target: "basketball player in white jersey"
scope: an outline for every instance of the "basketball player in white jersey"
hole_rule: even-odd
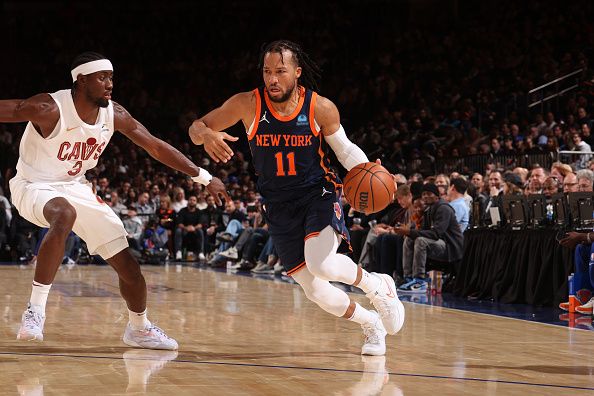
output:
[[[129,321],[122,340],[132,347],[174,350],[178,349],[178,343],[147,319],[146,302],[147,293],[145,281],[138,263],[129,250],[124,227],[118,216],[96,196],[85,178],[85,172],[94,167],[114,132],[119,131],[159,161],[190,176],[195,181],[204,185],[220,204],[220,195],[229,199],[222,182],[194,164],[173,147],[152,135],[120,105],[110,100],[113,87],[113,68],[111,62],[100,54],[88,52],[80,55],[74,60],[71,71],[74,87],[50,94],[42,93],[24,100],[0,100],[0,122],[28,122],[20,144],[17,174],[10,182],[13,204],[25,219],[49,230],[40,246],[29,305],[23,314],[17,339],[42,341],[46,303],[51,286],[61,262],[68,234],[72,230],[86,242],[90,253],[101,255],[116,271],[119,278],[120,291],[128,306]]]

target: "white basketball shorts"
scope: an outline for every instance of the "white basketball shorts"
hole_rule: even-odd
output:
[[[49,228],[49,223],[43,215],[43,209],[47,202],[56,197],[64,197],[76,210],[77,216],[72,230],[86,242],[90,254],[97,254],[97,248],[121,238],[125,239],[127,233],[120,218],[114,213],[110,207],[94,194],[90,184],[74,183],[65,184],[37,182],[30,182],[17,175],[9,181],[12,200],[13,204],[23,218],[41,227]]]

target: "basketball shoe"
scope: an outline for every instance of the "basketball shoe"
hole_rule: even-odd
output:
[[[128,345],[134,347],[150,349],[177,350],[178,348],[178,343],[173,339],[167,336],[162,329],[152,324],[149,327],[142,330],[133,330],[129,323],[127,324],[123,338],[123,342]]]
[[[403,304],[399,299],[396,290],[395,283],[392,277],[386,274],[382,274],[372,273],[372,275],[380,277],[381,282],[379,288],[375,291],[371,292],[366,295],[377,310],[388,334],[392,335],[397,333],[403,326],[405,317],[405,312]]]
[[[361,324],[365,338],[361,354],[366,355],[380,356],[385,355],[386,350],[385,337],[387,333],[380,316],[376,311],[370,311],[374,317],[374,321],[367,323]]]
[[[587,303],[579,306],[575,309],[578,313],[586,315],[593,315],[594,298],[591,298]]]
[[[45,319],[45,315],[39,313],[32,309],[30,303],[27,308],[22,315],[22,319],[21,326],[17,334],[17,340],[36,341],[43,341],[43,331]]]

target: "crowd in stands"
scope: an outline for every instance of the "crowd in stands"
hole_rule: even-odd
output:
[[[146,153],[116,133],[96,169],[86,175],[102,199],[123,219],[131,247],[147,262],[184,259],[221,267],[231,260],[233,269],[267,273],[282,271],[264,223],[244,133],[239,125],[229,130],[241,139],[234,145],[235,155],[230,162],[218,165],[188,139],[187,130],[191,122],[239,89],[249,90],[261,84],[257,57],[262,43],[278,38],[275,34],[300,42],[324,70],[320,93],[336,102],[349,137],[373,160],[380,158],[398,185],[395,202],[380,213],[368,217],[345,206],[355,261],[374,270],[394,274],[401,286],[422,290],[425,271],[413,253],[421,248],[404,240],[444,237],[423,232],[452,207],[445,230],[452,232],[449,221],[455,219],[461,235],[448,236],[444,256],[429,258],[456,262],[461,236],[470,221],[472,202],[480,204],[481,221],[489,222],[489,207],[497,206],[500,193],[551,194],[557,191],[591,191],[593,179],[591,157],[579,154],[545,169],[537,164],[516,168],[497,157],[553,152],[560,150],[592,151],[594,119],[589,64],[594,35],[588,19],[594,7],[591,2],[517,2],[505,0],[473,3],[471,8],[461,7],[447,16],[417,8],[413,2],[374,2],[384,13],[373,13],[376,28],[371,32],[360,21],[372,13],[366,3],[316,3],[316,13],[279,4],[281,17],[271,22],[264,5],[228,7],[222,10],[208,5],[200,9],[200,20],[227,20],[219,30],[197,25],[188,4],[150,5],[136,10],[137,18],[130,20],[125,13],[110,15],[109,28],[90,33],[85,25],[64,23],[73,15],[66,9],[48,7],[30,15],[18,11],[5,15],[8,32],[13,32],[5,53],[19,67],[3,64],[3,98],[20,97],[67,88],[70,60],[79,52],[92,49],[111,57],[116,70],[114,97],[155,134],[164,139],[226,183],[233,200],[218,208],[202,186],[154,161]],[[39,244],[40,232],[11,208],[7,181],[14,175],[23,124],[0,124],[0,210],[0,242],[3,260],[31,260]],[[580,87],[563,97],[531,112],[526,108],[527,90],[582,67]],[[436,174],[437,160],[487,154],[491,161],[481,170],[460,169],[453,174]],[[64,261],[79,260],[85,246],[74,236]],[[414,225],[409,236],[397,234],[397,224]],[[438,192],[435,203],[422,197]],[[84,12],[87,6],[79,3],[74,9]],[[316,23],[322,14],[325,24]],[[299,27],[316,24],[316,29]],[[117,26],[126,26],[125,35]]]

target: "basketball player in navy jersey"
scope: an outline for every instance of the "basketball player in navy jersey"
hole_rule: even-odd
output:
[[[118,216],[96,196],[85,178],[85,171],[94,167],[116,129],[159,161],[190,176],[193,180],[203,184],[220,204],[219,194],[229,199],[222,182],[194,164],[176,149],[152,135],[120,105],[111,101],[113,86],[113,68],[111,62],[100,54],[90,52],[79,55],[74,61],[71,72],[74,88],[51,93],[42,93],[24,100],[0,100],[0,122],[28,122],[20,144],[17,174],[10,182],[13,203],[22,216],[38,226],[49,228],[39,250],[29,306],[23,314],[17,339],[42,341],[45,318],[45,308],[50,288],[63,257],[66,239],[72,229],[86,242],[91,254],[99,254],[115,269],[119,277],[120,291],[128,306],[129,322],[125,330],[123,340],[127,345],[143,348],[176,350],[179,344],[147,319],[146,305],[147,289],[138,263],[129,250],[124,227]]]
[[[234,153],[224,140],[237,140],[222,131],[240,121],[244,123],[258,178],[258,188],[264,200],[264,211],[271,236],[282,263],[288,273],[303,289],[307,297],[329,313],[361,324],[366,338],[361,353],[373,355],[385,355],[385,335],[398,333],[404,322],[404,308],[397,296],[394,282],[391,276],[369,273],[360,268],[348,257],[337,252],[341,242],[349,242],[340,200],[341,186],[339,179],[329,169],[325,150],[327,144],[335,152],[339,161],[348,170],[361,163],[368,162],[366,155],[348,139],[340,121],[339,113],[333,102],[315,93],[318,68],[298,44],[283,40],[270,43],[263,50],[260,59],[264,82],[263,87],[234,95],[221,106],[193,123],[188,133],[195,144],[203,144],[207,153],[216,161],[228,161]],[[379,312],[367,310],[351,300],[345,292],[332,285],[329,281],[337,281],[358,287],[364,291]]]

